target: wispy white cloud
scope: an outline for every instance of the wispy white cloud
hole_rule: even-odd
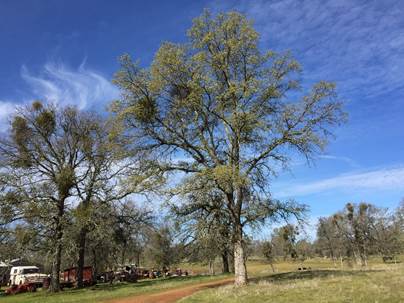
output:
[[[404,6],[402,2],[389,0],[383,1],[349,0],[305,0],[301,1],[289,0],[268,1],[262,0],[236,2],[214,2],[220,10],[235,9],[243,12],[255,21],[255,25],[260,33],[266,47],[281,50],[290,49],[304,65],[305,71],[305,79],[316,81],[320,79],[336,81],[345,95],[375,96],[392,91],[404,91],[404,38],[404,21],[402,17],[404,13]]]
[[[342,156],[338,156],[326,154],[322,154],[315,157],[314,160],[318,161],[319,160],[327,160],[331,161],[342,162],[348,165],[349,167],[354,168],[360,168],[360,165],[354,160],[348,157]],[[296,167],[311,164],[306,159],[299,157],[292,157],[290,164],[290,167]],[[278,167],[278,169],[282,169],[282,167]]]
[[[404,190],[404,167],[396,167],[392,168],[388,168],[356,173],[346,174],[322,180],[300,184],[291,184],[283,186],[274,191],[275,195],[279,197],[287,197],[300,196],[338,190]]]
[[[4,101],[0,100],[0,132],[1,132],[7,129],[8,125],[9,119],[15,111],[15,104],[11,102],[7,101]]]
[[[111,101],[119,96],[119,90],[112,84],[110,80],[98,72],[87,68],[83,62],[76,70],[61,63],[49,62],[43,66],[42,70],[36,74],[30,72],[27,67],[23,66],[21,70],[21,76],[31,88],[32,98],[37,98],[49,102],[65,105],[75,105],[81,109],[92,107],[101,108]]]
[[[35,99],[39,99],[51,103],[63,105],[74,105],[81,109],[88,109],[92,108],[100,111],[104,110],[107,104],[111,101],[119,97],[119,89],[111,83],[111,81],[99,72],[87,68],[84,61],[78,68],[71,68],[62,63],[47,62],[38,73],[31,72],[26,66],[22,66],[21,71],[21,77],[29,85],[29,90],[24,92],[25,97],[23,101],[4,101],[0,100],[0,131],[3,132],[7,129],[10,118],[15,111],[16,106],[23,105],[28,103]]]
[[[321,159],[336,161],[340,161],[344,162],[350,166],[350,167],[355,168],[359,168],[360,166],[357,162],[352,159],[348,157],[341,156],[327,155],[319,155],[318,158]]]

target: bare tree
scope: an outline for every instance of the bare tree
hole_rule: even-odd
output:
[[[335,225],[332,217],[323,217],[319,219],[317,227],[317,237],[316,244],[318,248],[322,251],[322,253],[329,257],[333,260],[334,266],[336,266],[336,261],[339,257],[340,260],[345,254],[343,242],[343,238],[340,234],[338,229]]]
[[[272,242],[270,241],[264,241],[262,244],[262,252],[264,256],[269,263],[273,272],[275,272],[274,262],[275,260],[275,255],[274,246]]]

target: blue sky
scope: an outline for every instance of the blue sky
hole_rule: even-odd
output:
[[[261,35],[262,49],[290,50],[304,67],[303,79],[307,85],[319,80],[335,81],[340,95],[349,114],[349,122],[335,131],[336,137],[312,165],[308,166],[302,159],[294,159],[289,171],[283,172],[273,182],[273,195],[280,198],[292,198],[310,205],[312,218],[331,213],[342,208],[345,203],[365,201],[374,203],[380,206],[395,207],[404,195],[404,17],[404,1],[317,0],[296,1],[100,1],[1,0],[0,6],[0,126],[4,131],[15,104],[23,104],[37,98],[64,104],[75,104],[81,108],[103,110],[110,100],[118,97],[119,91],[109,82],[118,67],[117,57],[125,52],[141,60],[142,65],[148,65],[162,41],[182,42],[193,18],[198,16],[205,7],[215,11],[239,10],[252,19]]]

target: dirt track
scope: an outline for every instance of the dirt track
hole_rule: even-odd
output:
[[[181,287],[152,294],[139,295],[118,299],[106,301],[106,303],[170,303],[175,302],[180,299],[184,297],[188,296],[200,290],[217,287],[232,283],[235,280],[231,279],[226,279],[217,281],[201,283],[199,284]]]

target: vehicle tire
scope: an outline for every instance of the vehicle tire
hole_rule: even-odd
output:
[[[34,285],[29,285],[27,289],[29,293],[30,292],[35,292],[36,290],[36,286]]]

